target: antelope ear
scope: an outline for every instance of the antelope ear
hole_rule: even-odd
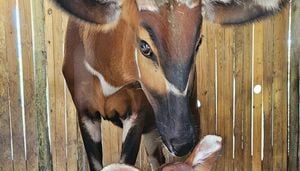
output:
[[[120,16],[121,10],[121,2],[119,2],[123,0],[54,0],[54,1],[71,14],[77,17],[86,21],[98,24],[109,24],[117,21]]]
[[[235,24],[239,24],[248,23],[268,16],[273,15],[280,11],[287,3],[288,5],[289,0],[204,0],[202,5],[203,9],[203,16],[207,19],[214,22],[226,25]]]

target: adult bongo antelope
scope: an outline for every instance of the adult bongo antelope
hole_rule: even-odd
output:
[[[163,142],[170,152],[178,156],[183,156],[190,152],[198,140],[198,132],[194,124],[193,114],[197,115],[195,83],[195,57],[201,41],[201,27],[203,18],[218,23],[227,25],[247,23],[277,13],[289,0],[157,0],[54,0],[63,8],[70,13],[86,22],[70,19],[66,35],[65,54],[63,72],[77,109],[83,137],[88,157],[93,170],[97,169],[102,167],[101,141],[99,121],[100,116],[113,121],[124,127],[124,140],[130,142],[137,141],[131,137],[140,138],[140,132],[129,131],[141,123],[136,121],[143,107],[135,106],[137,110],[133,111],[133,104],[143,105],[148,100],[154,112],[156,126]],[[136,96],[128,95],[130,100],[120,100],[120,102],[111,102],[109,107],[113,112],[109,113],[105,110],[109,97],[121,90],[124,85],[128,85],[139,80],[144,93],[134,93],[139,89],[130,88]],[[130,152],[125,152],[133,146],[129,143],[124,146],[121,156],[136,155]],[[133,163],[134,159],[128,161],[126,159],[122,161]],[[151,147],[152,151],[161,151]],[[151,115],[148,110],[144,115]],[[155,134],[154,128],[149,133]],[[159,163],[157,158],[152,160]],[[120,95],[116,100],[124,97]]]

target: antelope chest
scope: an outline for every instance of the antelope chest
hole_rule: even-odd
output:
[[[117,87],[112,85],[106,81],[102,74],[94,69],[87,61],[84,61],[85,67],[89,73],[97,77],[99,80],[103,94],[106,97],[110,96],[115,93],[123,87],[121,86],[122,87]]]

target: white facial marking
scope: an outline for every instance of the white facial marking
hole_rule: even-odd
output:
[[[86,117],[82,117],[82,123],[83,123],[86,130],[89,134],[91,138],[94,142],[100,142],[101,140],[101,130],[99,122],[95,121],[94,123],[91,119],[89,119]]]
[[[172,92],[174,95],[181,96],[185,96],[187,95],[187,91],[191,80],[192,77],[193,79],[193,75],[195,67],[193,67],[190,72],[189,75],[189,76],[185,89],[182,91],[179,90],[176,86],[171,83],[166,79],[165,78],[166,85],[168,92]]]
[[[121,120],[123,124],[123,129],[122,138],[122,142],[124,142],[130,129],[135,125],[135,122],[137,115],[133,113],[130,117],[125,119],[126,120],[121,119]]]
[[[135,171],[139,171],[138,169],[128,165],[124,164],[112,164],[108,166],[102,169],[104,170],[101,171],[115,171],[126,170]]]
[[[97,71],[89,65],[90,64],[86,61],[84,61],[85,66],[89,73],[95,76],[99,79],[101,87],[102,88],[103,94],[105,97],[109,96],[113,94],[122,88],[123,87],[115,87],[108,83],[104,78],[102,74]]]
[[[181,91],[178,89],[171,83],[166,79],[166,84],[168,91],[168,92],[172,92],[174,95],[181,96],[186,96],[187,94],[188,82],[184,91]]]
[[[177,2],[184,4],[188,7],[192,9],[193,8],[197,7],[199,4],[199,0],[177,0]]]
[[[255,0],[256,4],[257,4],[263,7],[268,10],[277,9],[279,8],[279,0]]]
[[[195,157],[193,161],[193,165],[195,165],[203,163],[205,160],[206,159],[212,155],[210,154],[212,154],[220,150],[222,146],[221,141],[222,143],[222,138],[218,136],[212,135],[207,135],[201,140],[200,145],[197,150],[198,152]]]
[[[170,2],[168,1],[170,0],[137,0],[138,9],[141,11],[141,10],[145,10],[154,12],[158,12],[160,7],[165,4]],[[176,0],[177,2],[185,5],[190,8],[193,8],[199,5],[199,0]]]
[[[94,167],[97,171],[101,171],[102,170],[102,166],[98,160],[93,156],[91,156],[91,159]]]
[[[139,50],[135,49],[135,61],[138,72],[138,77],[141,78],[141,73],[138,63],[138,51]]]
[[[158,12],[159,8],[156,3],[155,1],[151,0],[137,0],[137,4],[139,11],[145,10],[147,11]]]

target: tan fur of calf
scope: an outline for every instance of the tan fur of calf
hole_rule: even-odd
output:
[[[203,138],[199,144],[195,147],[193,151],[183,164],[183,162],[172,163],[166,164],[157,169],[156,171],[210,171],[214,165],[217,159],[222,146],[222,138],[217,136],[212,135],[208,135]],[[135,167],[123,164],[111,164],[103,169],[103,171],[139,171],[139,169],[135,168]]]

